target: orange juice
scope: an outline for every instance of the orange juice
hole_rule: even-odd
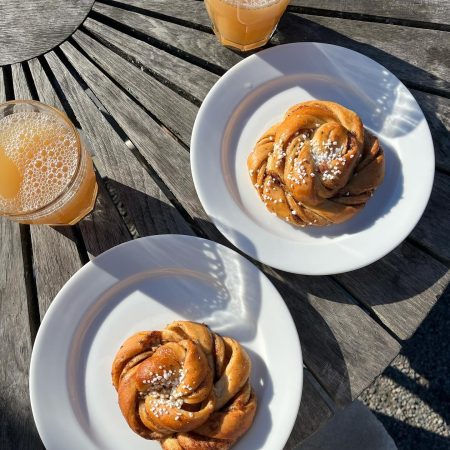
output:
[[[265,45],[272,35],[290,0],[205,0],[205,4],[210,18],[212,22],[215,33],[223,45],[237,48],[243,51],[250,50]]]
[[[92,161],[81,142],[78,133],[66,116],[56,110],[38,102],[18,102],[0,104],[0,214],[22,223],[60,225],[74,224],[92,210],[97,192],[97,186]]]

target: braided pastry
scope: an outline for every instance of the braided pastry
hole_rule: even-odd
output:
[[[281,122],[273,126],[262,135],[249,157],[247,163],[251,180],[268,210],[282,219],[296,226],[314,225],[321,226],[343,222],[349,219],[362,209],[377,187],[382,183],[384,176],[384,155],[377,138],[366,130],[357,114],[336,103],[325,101],[307,101],[293,106],[287,112]]]
[[[164,450],[227,450],[245,433],[252,424],[256,410],[256,398],[249,382],[251,362],[246,352],[237,341],[229,337],[222,337],[210,330],[206,325],[185,321],[170,323],[163,331],[146,331],[137,333],[126,340],[117,353],[112,366],[112,382],[118,393],[119,406],[130,428],[144,438],[159,440]]]

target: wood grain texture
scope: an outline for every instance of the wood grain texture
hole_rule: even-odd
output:
[[[393,331],[399,338],[405,340],[411,337],[427,315],[450,281],[450,271],[447,267],[409,243],[405,242],[395,250],[379,261],[359,270],[339,275],[335,277],[343,286],[377,315],[387,327]]]
[[[86,137],[95,150],[95,159],[101,176],[105,178],[107,186],[115,193],[131,229],[135,231],[134,237],[156,234],[176,233],[183,234],[192,234],[191,230],[146,170],[138,161],[90,99],[85,93],[64,65],[54,53],[49,53],[46,57],[76,116],[82,127]],[[105,228],[104,234],[108,234]]]
[[[30,226],[30,230],[33,253],[33,266],[39,305],[40,316],[42,320],[52,300],[67,281],[82,265],[76,244],[76,239],[72,227],[59,227],[51,228],[47,226]],[[23,69],[22,64],[18,63],[12,66],[15,99],[32,99],[31,95]]]
[[[0,393],[0,448],[7,448],[34,449],[41,448],[40,440],[33,420],[28,392],[29,363],[31,355],[31,339],[28,315],[27,301],[19,227],[20,226],[0,216],[0,259],[1,263],[0,278],[0,372],[1,376]]]
[[[79,225],[88,254],[90,259],[93,259],[100,254],[122,243],[129,241],[132,237],[123,221],[112,200],[101,178],[97,176],[98,192],[95,208]]]
[[[329,420],[333,414],[329,407],[321,396],[313,383],[307,370],[304,370],[304,378],[302,394],[302,398],[297,418],[288,441],[283,450],[294,450],[300,442],[317,431],[324,424]]]
[[[211,24],[205,9],[204,1],[192,0],[172,0],[169,2],[165,0],[153,0],[150,2],[147,0],[107,0],[103,2],[123,8],[129,8],[138,12],[146,13],[171,20],[177,19],[182,23],[186,21],[187,25],[192,24],[200,25],[211,30]]]
[[[450,210],[448,206],[448,202],[450,190],[450,176],[436,171],[433,188],[429,202],[423,216],[411,234],[412,238],[421,245],[429,250],[432,254],[436,255],[448,263],[450,262],[450,242],[448,234],[448,230],[450,230]]]
[[[59,291],[74,273],[81,268],[83,264],[81,260],[77,249],[75,236],[71,227],[56,227],[52,228],[44,225],[35,225],[30,227],[33,252],[34,272],[36,280],[36,285],[39,303],[40,318],[43,319],[46,312],[51,303]]]
[[[49,105],[53,106],[58,109],[62,111],[64,110],[63,106],[59,98],[53,88],[38,59],[35,58],[28,61],[28,64],[40,101]]]
[[[179,54],[184,53],[208,62],[213,65],[220,68],[228,68],[240,61],[243,58],[230,50],[218,44],[215,36],[198,30],[189,28],[176,24],[122,9],[102,3],[96,3],[93,8],[94,11],[142,33],[151,38],[159,41],[165,47],[174,52]]]
[[[186,95],[190,95],[199,101],[203,100],[206,95],[214,83],[218,80],[218,76],[206,70],[192,64],[131,36],[130,36],[91,18],[87,18],[83,25],[83,29],[87,30],[103,43],[118,52],[125,55],[134,63],[139,66],[144,67],[160,80],[164,83],[181,91]]]
[[[450,83],[448,76],[450,61],[447,56],[450,51],[450,42],[448,32],[443,31],[413,28],[403,26],[309,15],[286,13],[281,20],[277,32],[271,40],[273,44],[308,41],[328,43],[345,47],[355,50],[375,60],[387,68],[403,81],[423,88],[441,90],[445,92],[450,92]],[[412,40],[411,33],[415,34]]]
[[[269,277],[281,294],[293,317],[300,337],[305,363],[331,397],[338,405],[343,406],[357,398],[390,363],[400,350],[400,345],[381,327],[374,322],[355,302],[354,298],[330,277],[312,277],[289,274],[264,266],[263,270]]]
[[[405,19],[409,20],[445,24],[450,24],[450,12],[449,5],[447,0],[413,0],[406,2],[403,0],[302,0],[291,0],[291,5],[296,6],[321,9],[356,14],[371,15],[389,18]]]
[[[92,38],[78,30],[74,35],[74,39],[85,52],[107,73],[120,85],[122,86],[160,122],[188,146],[190,142],[192,129],[197,112],[197,108],[190,102],[151,76],[140,70],[130,63]]]
[[[31,93],[26,80],[24,70],[22,64],[18,63],[11,66],[13,81],[14,94],[15,100],[27,100],[32,99]]]
[[[18,1],[14,0],[2,0],[0,4],[0,66],[26,60],[41,54],[51,49],[70,36],[81,23],[90,11],[94,0],[46,0],[45,5],[39,0]]]

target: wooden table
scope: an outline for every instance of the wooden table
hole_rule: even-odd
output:
[[[201,0],[105,0],[96,2],[82,26],[65,43],[40,57],[0,68],[0,100],[34,98],[64,110],[83,132],[94,155],[100,192],[94,212],[75,227],[22,226],[0,218],[0,297],[0,355],[1,363],[0,404],[0,448],[38,448],[42,445],[34,424],[28,396],[28,369],[33,341],[46,310],[61,287],[84,263],[119,243],[147,235],[173,233],[196,235],[225,242],[199,204],[190,173],[189,148],[192,126],[201,102],[218,77],[244,57],[217,44]],[[423,217],[409,237],[385,258],[363,269],[337,276],[317,277],[298,276],[263,267],[284,298],[298,326],[304,357],[305,384],[298,419],[286,448],[292,448],[323,425],[337,409],[349,404],[383,371],[422,322],[449,282],[448,263],[450,259],[448,194],[450,185],[450,102],[449,98],[450,12],[446,0],[386,1],[358,0],[338,1],[324,0],[294,0],[269,45],[298,41],[317,41],[341,45],[368,55],[396,74],[412,92],[427,117],[434,138],[437,170],[431,199]]]

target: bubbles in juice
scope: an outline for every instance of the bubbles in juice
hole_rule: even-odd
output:
[[[35,112],[20,112],[7,116],[0,121],[0,211],[11,214],[26,213],[44,206],[50,203],[62,193],[69,184],[75,173],[78,163],[78,143],[75,134],[71,128],[59,119],[48,114]]]

